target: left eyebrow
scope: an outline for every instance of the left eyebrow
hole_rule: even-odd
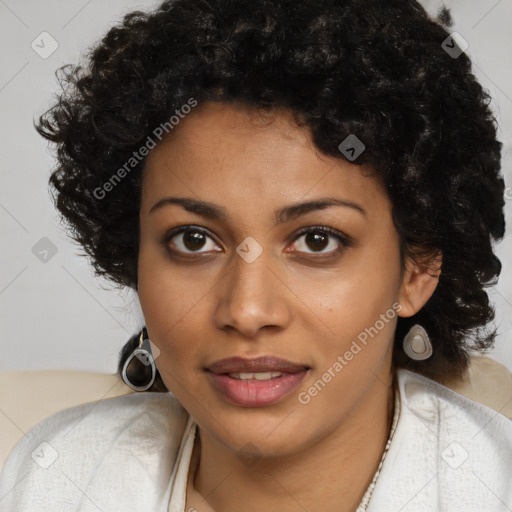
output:
[[[319,199],[297,203],[284,207],[276,211],[274,215],[276,225],[288,222],[310,212],[323,209],[334,206],[340,206],[350,208],[360,213],[366,217],[366,212],[360,205],[346,200],[335,198],[321,198]],[[218,220],[226,221],[229,217],[226,209],[216,204],[191,198],[175,197],[167,197],[160,200],[149,209],[150,214],[156,210],[168,204],[177,204],[182,206],[185,210],[203,217]]]
[[[275,220],[276,224],[287,222],[312,211],[324,209],[333,206],[340,206],[350,208],[360,213],[366,217],[367,215],[365,210],[359,205],[349,201],[336,198],[321,198],[315,200],[293,204],[283,208],[275,212]]]

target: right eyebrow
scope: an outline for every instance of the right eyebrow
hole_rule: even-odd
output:
[[[215,204],[191,198],[171,197],[165,197],[152,206],[149,211],[150,214],[168,204],[177,204],[182,206],[186,210],[192,213],[208,218],[223,220],[227,220],[228,216],[227,211],[223,208]]]

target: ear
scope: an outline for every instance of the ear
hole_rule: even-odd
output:
[[[411,257],[406,257],[405,268],[399,292],[398,301],[402,307],[397,314],[401,317],[410,317],[417,313],[427,302],[434,292],[437,286],[441,272],[442,258],[442,253],[437,249],[427,254],[417,255],[414,259]]]

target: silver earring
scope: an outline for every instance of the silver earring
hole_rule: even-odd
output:
[[[419,361],[428,359],[433,354],[433,348],[426,330],[420,324],[414,324],[404,338],[403,343],[403,347],[405,352],[409,358]]]
[[[143,329],[140,335],[138,349],[137,347],[124,363],[122,371],[122,379],[130,388],[136,391],[147,391],[153,384],[156,377],[156,368],[149,339],[143,339],[144,331]]]

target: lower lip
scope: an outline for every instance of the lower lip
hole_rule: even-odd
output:
[[[292,393],[300,384],[309,371],[307,370],[294,373],[283,373],[282,376],[267,380],[259,381],[255,379],[246,380],[236,379],[232,378],[225,374],[215,374],[209,371],[208,373],[215,387],[226,400],[239,406],[246,407],[260,407],[273,404],[281,400]]]

